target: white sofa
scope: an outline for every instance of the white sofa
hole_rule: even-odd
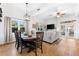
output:
[[[49,43],[52,43],[59,38],[59,33],[55,30],[46,30],[48,31],[44,31],[44,36],[43,41],[45,41]]]

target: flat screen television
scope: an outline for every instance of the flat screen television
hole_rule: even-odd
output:
[[[55,29],[55,25],[53,24],[48,24],[47,26],[47,30],[50,29]]]

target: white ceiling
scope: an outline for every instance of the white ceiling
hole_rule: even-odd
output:
[[[2,7],[3,15],[6,16],[18,18],[23,19],[23,15],[25,15],[26,11],[26,5],[23,3],[3,3],[1,7]]]
[[[79,10],[78,6],[79,7],[79,5],[78,4],[36,4],[36,6],[38,6],[38,7],[29,12],[29,13],[32,17],[36,17],[37,19],[42,19],[42,20],[47,19],[51,17],[55,17],[53,15],[54,12],[56,12],[57,10],[65,10],[66,11],[66,17],[68,15],[69,16],[69,15],[72,15],[72,14],[77,13],[77,10]],[[32,5],[32,7],[30,7],[31,9],[34,8],[33,4],[31,4]],[[40,8],[40,11],[36,11],[36,9]],[[39,7],[39,5],[42,7]],[[28,10],[30,10],[29,7]],[[35,11],[36,11],[36,12]]]
[[[23,18],[23,17],[26,13],[26,9],[27,9],[27,13],[32,17],[30,18],[34,18],[42,20],[48,19],[52,17],[54,17],[53,14],[55,12],[58,10],[65,10],[66,12],[66,17],[68,14],[68,16],[73,14],[76,15],[74,14],[79,14],[79,4],[75,3],[69,3],[61,4],[63,3],[58,4],[52,3],[48,4],[50,3],[29,3],[26,7],[26,4],[22,3],[3,3],[2,6],[4,14],[12,17]],[[37,9],[40,9],[38,12]]]

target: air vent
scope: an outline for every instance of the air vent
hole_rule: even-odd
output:
[[[28,3],[25,4],[28,5]]]
[[[39,11],[41,9],[39,8],[36,10]]]

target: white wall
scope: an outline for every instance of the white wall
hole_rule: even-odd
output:
[[[52,18],[46,19],[42,22],[47,26],[47,24],[55,24],[55,29],[56,27],[55,31],[57,29],[57,25],[58,21],[56,18],[50,17]]]
[[[0,44],[4,43],[5,39],[4,41],[4,19],[2,17],[2,22],[0,22]]]
[[[29,30],[28,28],[29,34],[30,35],[31,34],[31,30],[36,30],[36,29],[32,27],[32,25],[38,23],[36,22],[40,23],[42,21],[35,18],[31,18],[28,22],[28,26]]]
[[[4,18],[2,16],[1,20],[2,18],[2,22],[0,22],[0,44],[1,44],[5,41],[4,38]],[[2,8],[1,4],[0,7]]]

